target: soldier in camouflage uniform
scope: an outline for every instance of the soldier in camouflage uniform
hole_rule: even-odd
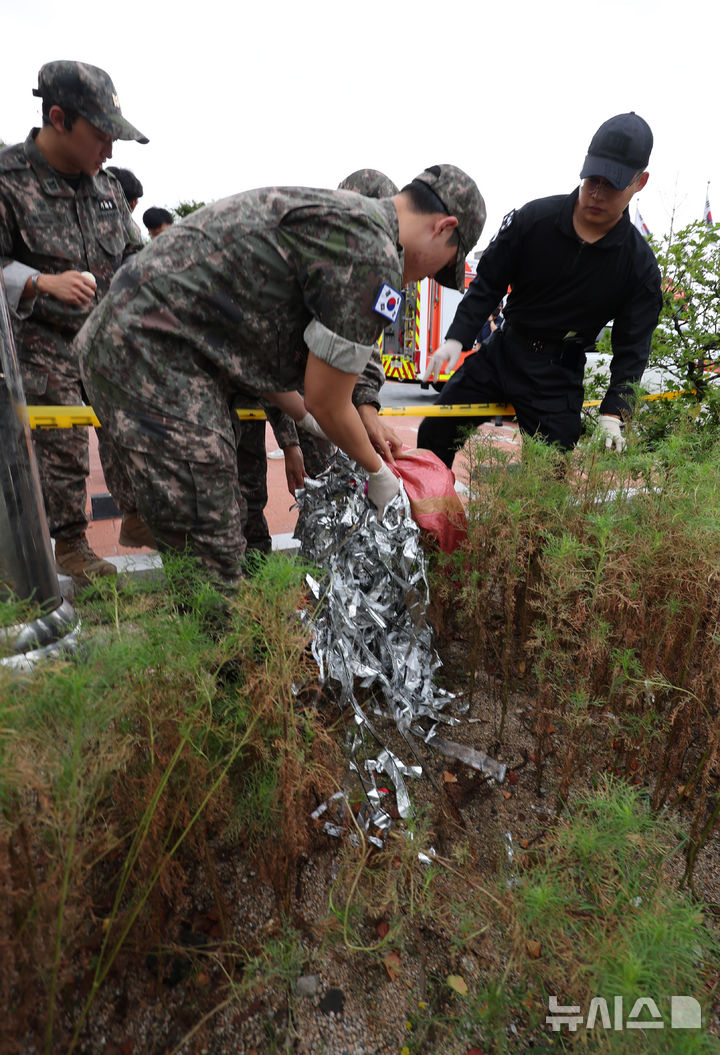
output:
[[[248,552],[270,553],[272,543],[264,511],[268,501],[267,478],[266,429],[263,420],[238,420],[234,425],[238,448],[238,477],[242,497],[241,518]],[[287,484],[291,494],[303,486],[305,476],[317,477],[327,465],[335,450],[330,442],[303,429],[297,429],[291,417],[265,402],[263,406],[279,446],[284,453]],[[379,350],[375,345],[371,358],[353,389],[352,400],[378,450],[387,450],[390,461],[401,448],[401,442],[395,431],[377,418],[380,409],[379,392],[385,378]],[[398,193],[398,187],[380,170],[366,168],[354,172],[339,184],[338,188],[374,198],[391,197]],[[247,408],[249,401],[240,399],[239,403]]]
[[[148,140],[122,117],[112,82],[103,69],[80,63],[59,60],[42,66],[34,93],[43,99],[43,128],[33,128],[25,142],[0,151],[0,250],[26,397],[29,404],[80,404],[84,395],[72,340],[94,306],[107,291],[113,274],[127,256],[143,247],[119,182],[100,168],[111,155],[114,139]],[[33,437],[51,534],[55,539],[58,570],[72,575],[77,585],[86,585],[91,575],[116,573],[113,565],[95,556],[86,539],[86,481],[89,470],[87,429],[35,430]],[[109,439],[99,433],[101,457],[107,484],[126,515],[120,541],[132,545],[152,544],[152,537],[136,515],[132,488],[120,465],[113,463]]]
[[[268,398],[300,422],[313,414],[324,434],[369,472],[368,495],[380,514],[399,487],[396,477],[378,454],[350,397],[383,327],[398,317],[402,285],[430,275],[452,288],[463,288],[465,258],[482,231],[485,207],[475,183],[462,170],[446,165],[429,168],[391,199],[373,200],[349,192],[296,188],[261,188],[204,207],[167,231],[117,272],[108,294],[83,327],[76,340],[84,381],[97,414],[119,448],[132,481],[138,506],[161,548],[190,549],[219,579],[232,582],[239,577],[244,546],[239,510],[239,491],[231,406],[239,395]],[[304,384],[305,402],[296,389]]]

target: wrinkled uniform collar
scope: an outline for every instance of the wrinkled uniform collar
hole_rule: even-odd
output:
[[[606,249],[614,248],[623,243],[627,236],[627,228],[630,223],[629,216],[629,209],[626,207],[621,218],[609,232],[596,242],[590,243],[593,248]],[[565,234],[578,241],[582,241],[575,230],[573,224],[573,211],[579,195],[579,188],[576,188],[563,202],[557,221],[558,228]]]
[[[82,173],[76,191],[57,170],[52,167],[35,143],[35,138],[39,132],[40,128],[32,128],[25,142],[23,149],[26,157],[41,184],[45,193],[52,196],[58,196],[71,197],[76,195],[85,195],[102,196],[100,189],[95,178]]]

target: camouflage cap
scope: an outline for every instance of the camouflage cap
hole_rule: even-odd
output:
[[[84,63],[67,60],[59,60],[42,65],[38,75],[38,88],[33,90],[33,94],[50,103],[75,111],[101,131],[114,139],[135,140],[144,144],[149,140],[123,117],[115,88],[108,74],[100,68]]]
[[[435,279],[444,286],[465,291],[465,260],[481,235],[486,219],[486,209],[484,200],[474,180],[461,169],[451,165],[436,165],[428,168],[417,176],[413,182],[422,182],[431,189],[448,215],[458,217],[457,230],[460,242],[455,264],[449,264],[435,275]]]
[[[370,168],[363,168],[352,173],[339,184],[337,189],[352,191],[371,198],[385,198],[394,196],[399,192],[398,188],[385,174],[378,170]]]

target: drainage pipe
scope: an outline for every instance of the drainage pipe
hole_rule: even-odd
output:
[[[0,269],[0,598],[29,601],[41,611],[37,619],[2,631],[2,639],[17,655],[53,652],[65,645],[74,649],[76,619],[72,606],[61,597],[36,462],[2,274]]]

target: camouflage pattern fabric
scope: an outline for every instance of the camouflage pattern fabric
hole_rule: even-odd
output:
[[[303,332],[313,319],[337,337],[323,353],[329,363],[348,372],[361,373],[386,320],[373,309],[384,283],[399,290],[403,281],[396,212],[391,201],[375,201],[345,192],[291,188],[263,188],[208,205],[172,227],[119,270],[106,297],[83,327],[76,341],[85,383],[99,418],[124,451],[142,453],[167,466],[166,493],[153,507],[140,510],[155,534],[160,517],[186,526],[191,521],[193,500],[174,473],[179,460],[203,466],[206,475],[225,472],[226,448],[236,448],[230,406],[241,394],[251,399],[268,390],[293,390],[302,385],[307,354]],[[227,479],[224,499],[193,532],[181,531],[201,559],[232,576],[245,546],[237,500],[228,503]],[[213,525],[224,512],[232,519],[235,548],[218,547],[210,556],[199,536],[212,537]],[[238,491],[236,463],[232,494]]]
[[[266,434],[266,421],[243,420],[234,415],[233,426],[236,438],[239,487],[243,501],[240,506],[243,532],[245,536],[248,551],[271,552],[272,540],[264,511],[268,501]],[[259,404],[264,409],[278,445],[282,449],[297,445],[302,450],[306,474],[314,478],[325,468],[335,451],[335,446],[329,441],[323,440],[297,428],[292,418],[272,405],[260,400]],[[251,400],[241,398],[236,405],[247,409],[253,405]]]
[[[399,189],[395,183],[381,171],[369,168],[364,168],[355,171],[338,184],[338,190],[347,190],[373,198],[389,198],[399,193]]]
[[[271,548],[271,538],[264,512],[267,501],[267,459],[265,447],[265,430],[257,428],[257,423],[247,421],[235,429],[238,442],[238,464],[240,488],[248,506],[244,528],[248,548],[268,552]],[[316,478],[325,469],[336,450],[334,444],[297,429],[291,418],[272,405],[261,402],[281,450],[298,444],[302,451],[306,474]],[[398,193],[398,187],[383,173],[374,169],[365,168],[352,173],[338,185],[338,190],[347,190],[373,198],[388,198]],[[352,398],[354,406],[369,404],[380,410],[379,392],[384,380],[380,351],[375,344],[369,361],[354,387]],[[248,445],[246,451],[241,450],[241,443]]]
[[[82,176],[76,190],[51,168],[33,141],[38,130],[34,128],[24,143],[0,151],[0,256],[3,264],[27,269],[27,277],[36,272],[57,274],[70,269],[91,272],[96,279],[98,299],[107,292],[113,274],[127,256],[141,248],[119,182],[101,171],[95,178]],[[74,307],[43,294],[12,306],[13,327],[26,398],[30,404],[78,404],[85,398],[72,341],[91,309]],[[71,538],[85,533],[86,480],[88,472],[88,438],[86,429],[64,430],[35,430],[33,436],[51,534],[56,538]],[[110,437],[103,437],[99,445],[108,487],[113,483],[115,499],[126,512],[135,509],[129,482],[112,458]]]
[[[240,488],[248,506],[244,526],[248,547],[263,550],[270,548],[271,542],[263,510],[267,500],[267,461],[264,443],[265,432],[255,422],[246,422],[235,428],[238,444],[238,464]],[[293,445],[299,445],[303,453],[306,475],[317,477],[327,465],[335,451],[334,445],[295,428],[294,421],[274,407],[262,402],[279,446],[284,450]],[[398,187],[383,173],[376,169],[364,168],[352,173],[338,185],[338,190],[349,191],[372,198],[390,198],[398,193]],[[375,344],[370,359],[354,387],[352,398],[354,406],[371,405],[380,410],[379,392],[385,380],[379,347]],[[430,180],[444,185],[449,180],[450,189],[465,193],[464,186],[470,182],[457,170],[444,166],[435,173],[426,173]],[[456,174],[463,176],[458,184]]]
[[[238,470],[240,489],[246,504],[244,531],[248,549],[269,552],[271,548],[271,538],[264,511],[268,499],[267,480],[267,462],[264,421],[238,420],[233,422],[238,448]],[[292,445],[299,445],[302,451],[306,475],[316,479],[326,467],[336,451],[335,445],[296,427],[295,422],[278,408],[263,401],[259,401],[266,414],[279,447],[284,450]],[[380,410],[379,393],[384,379],[379,348],[375,344],[368,363],[354,386],[352,401],[355,406],[371,404]],[[236,405],[248,409],[255,404],[249,399],[239,399]]]
[[[337,449],[331,442],[301,430],[299,437],[300,446],[303,456],[306,477],[317,478],[327,466],[334,455]]]
[[[237,446],[237,476],[242,500],[240,504],[241,525],[248,551],[267,553],[271,552],[272,544],[270,532],[264,512],[268,499],[266,441],[266,422],[262,420],[239,420],[235,415],[234,428]]]
[[[88,428],[78,427],[70,429],[34,429],[32,435],[50,534],[57,539],[72,539],[84,534],[87,526],[86,504],[89,469]],[[58,405],[77,406],[88,401],[84,388],[77,376],[77,367],[60,357],[53,363],[48,356],[47,368],[41,373],[20,363],[26,400],[30,405]],[[130,482],[115,451],[111,438],[105,430],[99,429],[97,433],[99,455],[107,487],[124,513],[135,511],[135,501]]]
[[[371,198],[389,198],[399,194],[399,189],[395,183],[381,171],[369,168],[363,168],[352,173],[338,185],[338,189],[352,191]],[[380,410],[379,393],[385,379],[380,350],[376,343],[367,365],[359,377],[353,391],[352,400],[356,407],[369,404]]]
[[[264,513],[267,502],[267,459],[265,447],[265,431],[252,422],[239,422],[240,427],[235,427],[238,444],[238,464],[240,488],[247,505],[244,527],[248,548],[268,552],[271,547],[271,538]],[[316,478],[326,467],[336,450],[333,444],[296,428],[292,419],[277,408],[261,401],[279,447],[284,450],[293,445],[301,446],[306,474]],[[352,173],[338,185],[338,190],[347,190],[373,198],[388,198],[398,193],[398,187],[383,173],[376,169],[364,168]],[[375,344],[369,361],[354,387],[352,398],[355,407],[370,404],[380,410],[379,392],[384,380],[380,351]],[[247,445],[246,451],[240,450],[243,443]]]
[[[127,384],[127,409],[143,405],[179,422],[206,422],[204,400],[209,385],[226,393],[240,391],[256,397],[268,389],[295,390],[302,383],[307,356],[303,332],[313,318],[345,341],[345,349],[332,353],[333,365],[360,374],[383,327],[383,319],[373,308],[383,283],[400,288],[402,264],[397,246],[397,218],[393,204],[334,191],[270,188],[247,192],[204,207],[173,226],[120,269],[108,295],[83,328],[77,343],[87,373]],[[228,439],[229,422],[221,427]],[[142,443],[142,428],[135,426]]]
[[[486,209],[484,200],[477,186],[464,171],[452,165],[443,164],[431,166],[416,177],[413,182],[422,182],[434,193],[449,215],[454,215],[458,218],[457,234],[460,242],[455,263],[447,265],[435,275],[435,280],[444,286],[463,292],[465,288],[465,261],[480,237],[486,220]]]
[[[141,143],[147,143],[148,139],[123,117],[114,85],[108,74],[101,68],[85,63],[69,60],[58,60],[42,65],[38,75],[38,88],[33,90],[33,94],[49,102],[76,112],[107,135],[119,140],[135,140]]]
[[[261,407],[265,413],[279,447],[283,449],[297,444],[303,452],[306,472],[311,476],[317,476],[325,467],[335,451],[334,445],[297,428],[293,420],[277,407],[263,400],[257,401],[240,397],[233,405],[232,422],[237,448],[238,479],[242,500],[240,504],[241,523],[248,549],[265,553],[271,552],[272,541],[264,510],[268,501],[266,437],[266,420],[239,419],[234,412],[236,407],[246,409]]]
[[[379,394],[385,378],[379,346],[375,344],[373,348],[370,358],[364,370],[359,376],[352,393],[352,402],[357,407],[366,404],[372,404],[378,411],[381,406]]]
[[[205,448],[214,451],[212,464],[173,456],[173,452],[164,450],[156,457],[152,452],[138,452],[118,446],[134,491],[138,512],[145,523],[150,524],[159,550],[187,550],[195,555],[219,582],[232,584],[241,577],[245,542],[241,527],[243,516],[243,501],[238,482],[235,444],[223,444],[216,450],[213,438],[206,445],[203,430],[193,430],[196,450],[201,454]]]
[[[291,417],[272,404],[261,401],[262,406],[266,413],[267,419],[271,426],[278,446],[283,449],[289,446],[300,445],[300,434],[304,431],[298,428]]]

